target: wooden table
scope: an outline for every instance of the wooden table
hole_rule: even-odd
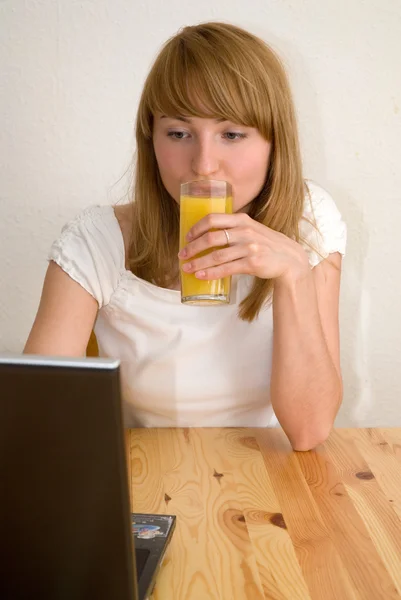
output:
[[[177,514],[177,526],[152,598],[156,600],[258,600],[262,599],[317,600],[388,600],[401,598],[401,429],[339,429],[334,431],[327,442],[314,451],[303,453],[293,452],[283,432],[278,429],[136,429],[126,432],[130,455],[129,468],[133,511]]]

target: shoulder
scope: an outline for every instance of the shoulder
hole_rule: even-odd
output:
[[[313,180],[305,180],[305,195],[304,212],[303,217],[307,218],[313,215],[317,220],[325,215],[329,216],[340,215],[339,211],[333,198],[327,190]]]
[[[68,221],[64,227],[64,229],[70,227],[74,227],[101,219],[107,219],[111,213],[111,207],[106,205],[92,205],[83,209],[75,215],[72,219]]]
[[[133,206],[131,202],[130,204],[118,205],[113,205],[114,215],[120,228],[123,240],[125,252],[125,255],[128,256],[129,247],[130,243],[132,227],[133,209],[132,211]]]
[[[62,227],[60,240],[64,240],[74,236],[86,239],[92,239],[94,242],[102,240],[102,242],[107,241],[109,246],[118,247],[122,247],[122,229],[126,227],[125,221],[122,217],[122,213],[116,211],[114,206],[109,205],[92,205],[82,210]]]
[[[347,227],[331,194],[325,189],[312,180],[305,180],[305,196],[304,209],[299,227],[301,242],[309,256],[310,263],[313,267],[330,254],[337,252],[343,255],[345,254]]]
[[[122,233],[112,205],[105,206],[95,205],[84,209],[71,220],[65,224],[58,238],[53,242],[47,258],[57,263],[61,268],[95,297],[100,307],[107,304],[118,283],[120,275],[125,265],[125,254]]]
[[[96,236],[97,231],[99,233],[107,229],[113,229],[113,221],[115,221],[114,213],[111,206],[103,205],[93,205],[83,209],[62,226],[60,240],[63,240],[75,235],[84,237],[91,236]]]

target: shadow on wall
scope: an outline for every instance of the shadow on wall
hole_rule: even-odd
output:
[[[269,35],[269,40],[284,60],[293,90],[295,102],[297,108],[305,175],[327,189],[334,199],[347,225],[348,232],[346,256],[343,262],[340,308],[341,357],[344,388],[344,400],[336,421],[336,426],[348,426],[363,425],[364,421],[374,410],[369,374],[368,353],[369,353],[368,332],[371,317],[369,289],[364,286],[364,263],[369,241],[369,234],[360,208],[361,202],[351,197],[349,191],[337,185],[331,176],[325,151],[327,146],[327,141],[323,133],[319,95],[306,63],[296,47],[288,40],[279,39]]]
[[[364,262],[368,247],[369,237],[367,227],[363,220],[363,215],[355,199],[351,197],[347,191],[336,186],[331,186],[331,192],[347,225],[348,230],[346,256],[343,263],[340,310],[341,358],[344,387],[344,400],[336,421],[336,426],[361,426],[366,425],[366,418],[373,408],[373,401],[369,370],[369,350],[370,300],[369,291],[364,282]]]

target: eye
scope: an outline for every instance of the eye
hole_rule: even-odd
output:
[[[234,141],[247,138],[247,134],[243,133],[235,132],[228,132],[224,134],[227,138],[230,141]]]
[[[169,131],[167,134],[167,136],[173,138],[171,139],[180,140],[185,139],[185,136],[188,135],[186,132],[180,131]]]

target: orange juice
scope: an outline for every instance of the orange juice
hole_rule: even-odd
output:
[[[180,199],[180,249],[187,245],[186,236],[189,230],[204,217],[212,213],[232,213],[232,196],[213,197],[182,195]],[[196,278],[194,274],[190,274],[186,273],[181,270],[181,295],[183,303],[204,305],[223,304],[229,302],[230,293],[231,277],[227,277],[216,280],[200,280]],[[214,247],[197,255],[197,257],[203,256],[213,251]],[[181,261],[182,266],[187,261]]]

